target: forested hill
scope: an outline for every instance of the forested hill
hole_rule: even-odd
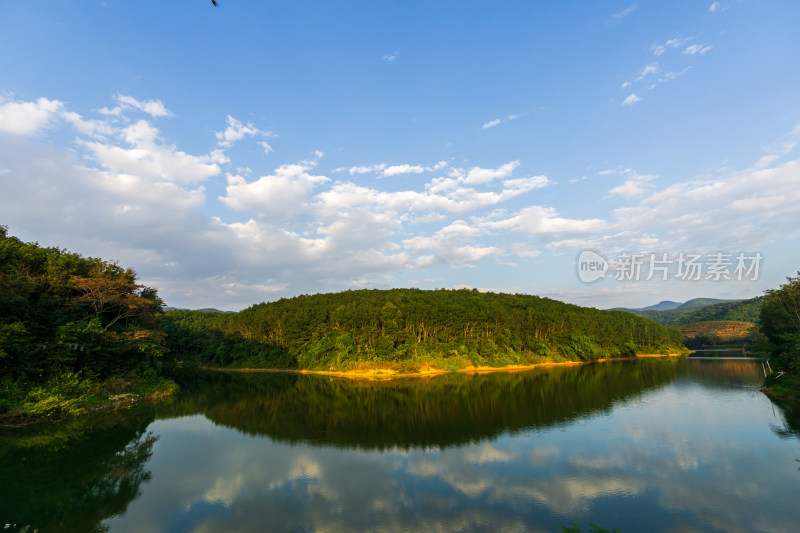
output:
[[[680,333],[629,313],[581,307],[531,295],[484,293],[473,290],[442,290],[394,289],[390,290],[363,290],[303,296],[255,305],[234,315],[214,314],[185,311],[169,311],[162,326],[168,334],[169,347],[175,354],[189,356],[196,354],[215,365],[338,370],[379,363],[409,370],[429,366],[454,369],[465,366],[528,364],[547,361],[582,360],[630,356],[636,353],[678,351],[681,347]]]
[[[639,309],[617,308],[613,309],[644,317],[664,325],[673,327],[705,321],[732,321],[757,322],[761,303],[762,296],[745,300],[722,300],[707,298],[696,298],[671,309],[655,309],[654,307]]]
[[[763,301],[763,297],[756,297],[750,299],[739,301],[718,303],[695,310],[682,315],[673,320],[669,325],[676,326],[707,321],[738,321],[754,323],[758,322],[760,310]]]
[[[134,399],[164,397],[175,391],[175,384],[158,376],[159,358],[165,351],[162,332],[156,326],[163,304],[155,289],[138,284],[136,273],[115,263],[33,243],[27,243],[8,235],[7,227],[0,225],[0,420],[11,419],[15,421],[50,417],[73,416],[112,403],[110,396],[123,394]]]

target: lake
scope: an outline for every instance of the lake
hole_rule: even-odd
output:
[[[10,523],[8,530],[157,532],[206,531],[556,531],[575,522],[588,532],[590,522],[624,531],[796,531],[800,520],[800,408],[774,404],[758,390],[763,374],[759,361],[739,359],[683,359],[647,360],[473,375],[449,374],[436,377],[373,382],[297,374],[181,372],[175,376],[182,393],[170,404],[144,405],[47,426],[0,432],[0,528]]]

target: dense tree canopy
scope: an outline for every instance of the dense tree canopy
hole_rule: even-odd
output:
[[[21,241],[7,234],[7,228],[0,226],[0,376],[42,381],[60,373],[85,371],[103,378],[152,365],[155,357],[163,353],[163,335],[153,328],[155,315],[161,311],[163,305],[155,290],[137,283],[136,273],[115,263]]]
[[[676,350],[680,345],[680,333],[628,313],[585,308],[531,295],[483,293],[473,290],[442,290],[394,289],[390,290],[364,290],[303,296],[255,305],[235,315],[212,314],[186,311],[171,311],[166,314],[164,328],[168,333],[169,345],[174,352],[187,355],[196,353],[218,365],[289,367],[311,369],[342,369],[363,362],[398,364],[448,359],[474,365],[524,364],[546,360],[591,360],[606,357],[633,356],[636,352]]]
[[[761,329],[767,339],[773,365],[776,369],[790,371],[796,374],[800,372],[800,271],[796,277],[787,278],[787,282],[776,289],[766,291],[760,315]]]

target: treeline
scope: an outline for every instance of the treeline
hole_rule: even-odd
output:
[[[163,304],[154,289],[138,284],[135,271],[98,258],[88,258],[56,248],[27,243],[8,235],[6,227],[0,225],[0,416],[7,412],[19,415],[41,416],[57,411],[72,413],[81,412],[85,406],[109,394],[121,392],[131,383],[144,381],[157,382],[158,359],[166,350],[164,338],[156,323]]]
[[[691,311],[681,315],[669,321],[666,325],[673,326],[678,326],[700,322],[715,321],[733,321],[754,323],[758,322],[760,316],[760,312],[764,297],[757,297],[737,302],[727,302],[710,305],[697,310]]]
[[[674,327],[706,321],[737,321],[754,323],[758,321],[760,309],[763,297],[757,297],[739,301],[726,301],[714,303],[714,299],[698,298],[689,301],[674,309],[662,310],[651,309],[643,310],[620,308],[618,310],[644,317],[663,325]]]
[[[255,305],[234,315],[179,311],[166,312],[163,325],[170,350],[187,357],[194,355],[214,365],[339,370],[365,363],[383,363],[409,370],[429,365],[454,369],[463,366],[497,366],[568,360],[575,361],[634,356],[638,352],[666,352],[680,350],[680,333],[628,313],[585,308],[531,295],[483,293],[473,290],[443,290],[393,289],[389,290],[362,290],[298,297]]]
[[[775,373],[769,376],[765,382],[766,391],[785,397],[800,398],[800,271],[796,277],[787,278],[787,282],[776,289],[766,291],[760,313],[761,330],[767,339],[766,348],[769,352],[771,366]]]

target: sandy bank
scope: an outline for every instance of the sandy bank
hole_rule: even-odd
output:
[[[353,379],[378,380],[417,377],[428,377],[450,373],[460,373],[471,374],[497,372],[517,372],[540,368],[563,366],[573,366],[616,361],[630,361],[642,358],[667,357],[678,357],[686,354],[676,353],[667,355],[661,354],[639,354],[635,357],[623,358],[608,358],[589,361],[548,362],[529,365],[509,365],[500,367],[482,366],[478,367],[470,366],[453,371],[429,367],[425,367],[412,372],[404,372],[390,368],[373,368],[342,371],[325,371],[286,369],[242,368],[233,369],[202,366],[203,370],[230,372],[263,373],[289,373],[332,376]]]

